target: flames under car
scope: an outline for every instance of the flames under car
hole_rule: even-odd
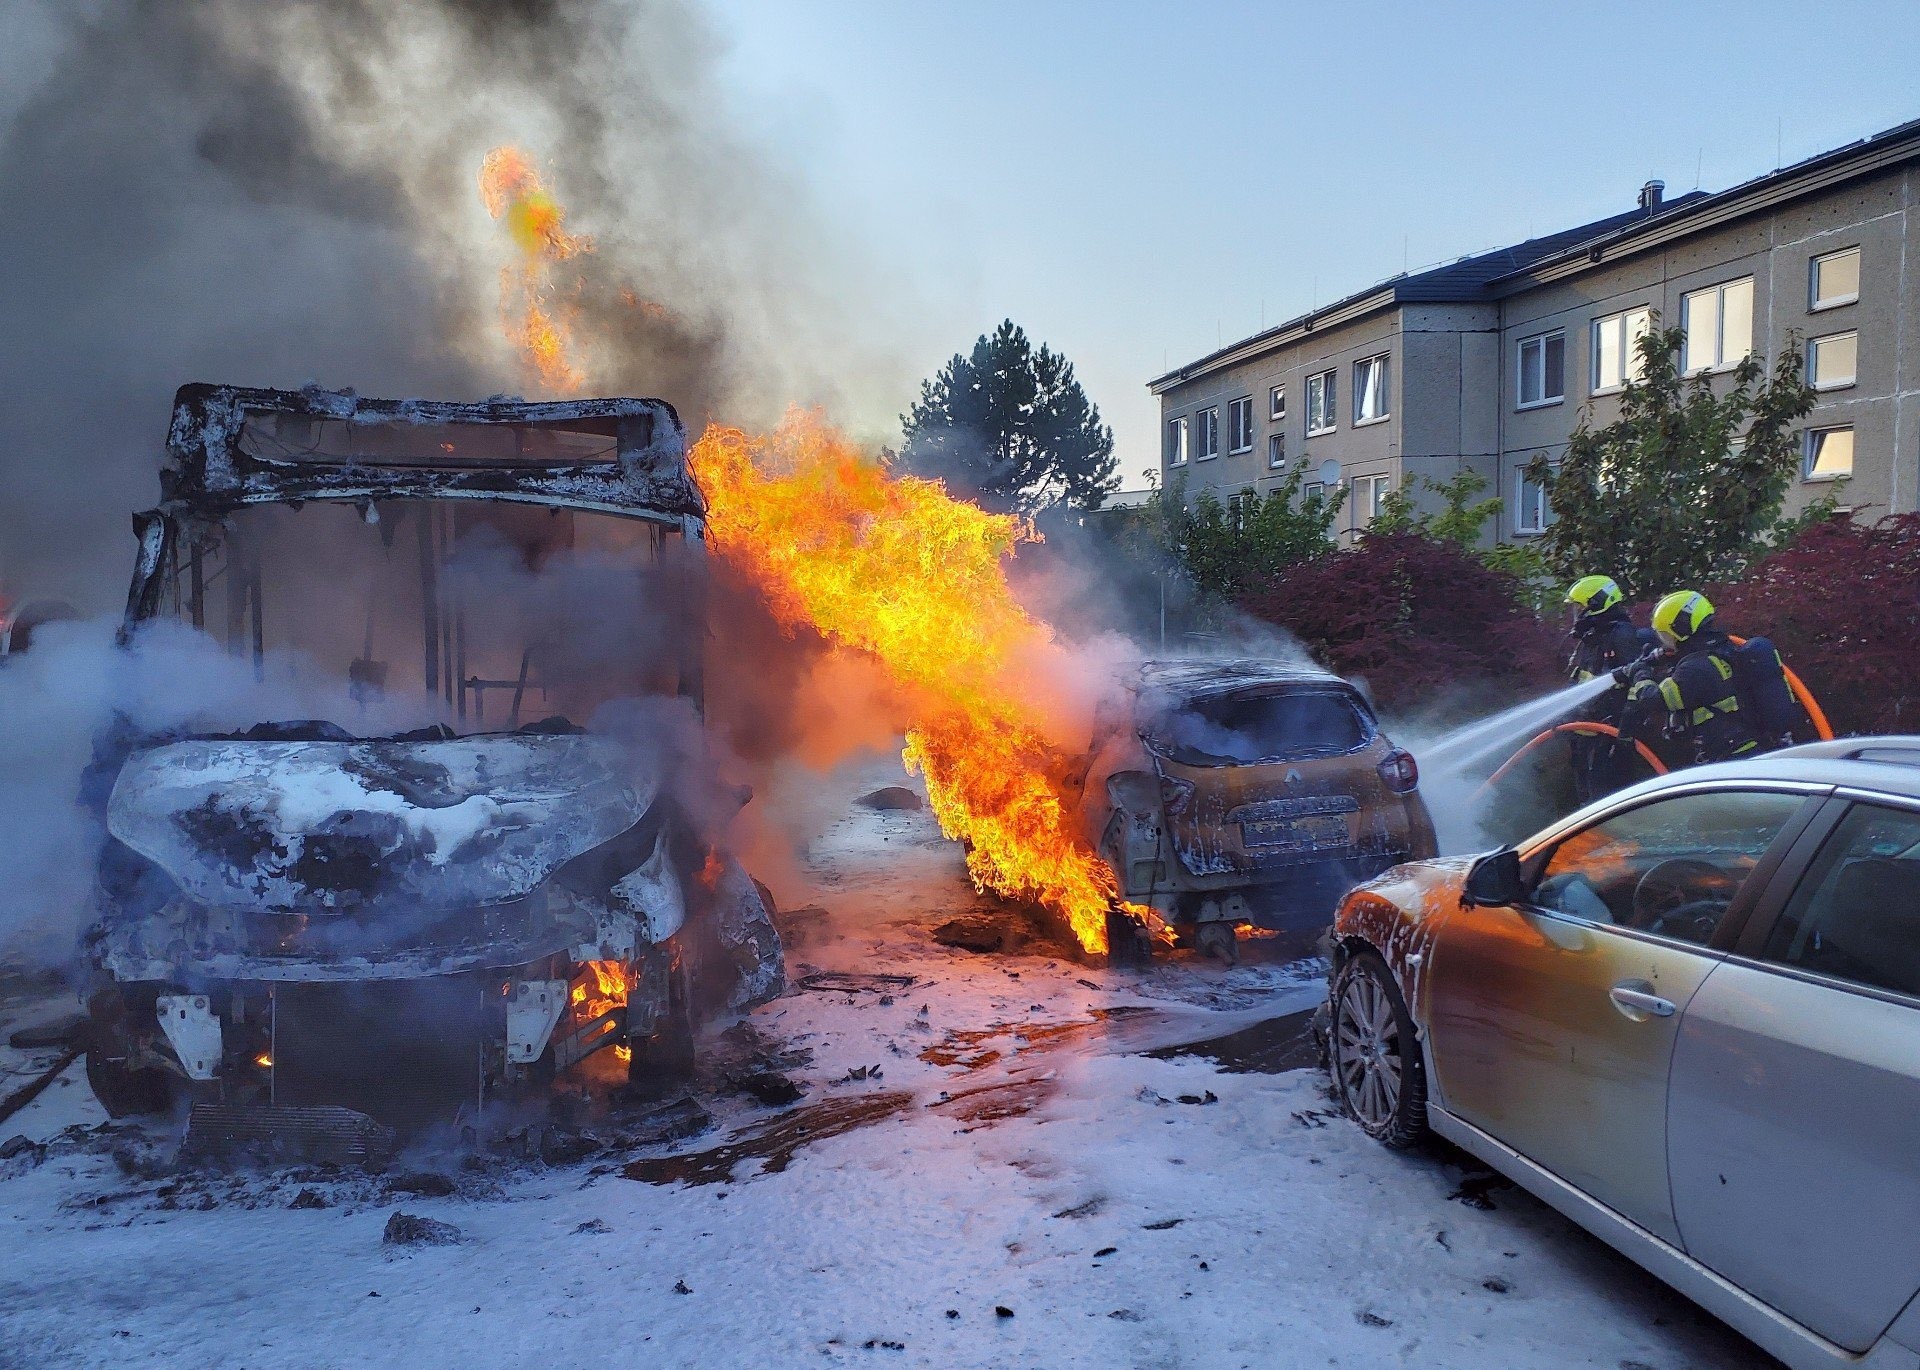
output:
[[[108,833],[98,874],[99,917],[87,936],[90,1081],[110,1113],[153,1111],[190,1096],[198,1129],[323,1135],[350,1152],[375,1132],[453,1117],[610,1048],[646,1080],[689,1066],[698,1012],[759,1002],[782,988],[782,960],[765,890],[693,823],[682,776],[634,716],[698,719],[700,501],[684,468],[684,436],[670,408],[654,400],[462,406],[366,401],[347,395],[185,387],[177,400],[160,509],[136,519],[142,546],[128,613],[129,639],[168,617],[250,663],[267,699],[318,672],[344,683],[346,721],[270,718],[237,730],[142,735],[127,727],[103,741],[88,790]],[[580,650],[570,601],[597,592],[591,650]],[[431,721],[386,732],[373,725],[409,714]],[[576,717],[626,719],[626,726],[583,728]],[[311,574],[314,548],[325,548],[325,574]]]

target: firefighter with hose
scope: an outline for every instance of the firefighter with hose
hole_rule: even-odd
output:
[[[1627,686],[1627,717],[1644,725],[1650,717],[1665,712],[1667,736],[1690,739],[1696,764],[1759,754],[1791,743],[1800,718],[1781,658],[1769,639],[1757,637],[1739,643],[1717,627],[1712,603],[1696,591],[1676,591],[1659,600],[1652,615],[1653,630],[1670,655],[1641,659],[1616,670],[1615,678]]]
[[[1659,640],[1653,633],[1634,625],[1626,613],[1624,593],[1612,578],[1591,574],[1576,581],[1567,592],[1565,603],[1572,607],[1574,616],[1571,631],[1576,643],[1568,664],[1569,677],[1578,684],[1623,671],[1659,648]],[[1620,787],[1629,780],[1626,771],[1634,750],[1629,729],[1622,727],[1622,737],[1578,733],[1571,739],[1571,759],[1577,801],[1583,805]],[[1582,721],[1620,726],[1624,721],[1628,699],[1628,681],[1596,698]]]

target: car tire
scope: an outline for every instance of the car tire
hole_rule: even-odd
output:
[[[1428,1133],[1424,1064],[1409,1011],[1391,972],[1377,953],[1367,950],[1353,954],[1336,975],[1332,989],[1328,1047],[1334,1086],[1344,1108],[1366,1133],[1392,1148],[1408,1148]]]
[[[1209,959],[1228,966],[1237,965],[1239,958],[1238,938],[1233,924],[1222,921],[1200,923],[1196,928],[1193,940],[1200,954]]]

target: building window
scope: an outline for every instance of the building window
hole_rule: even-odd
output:
[[[1336,397],[1336,371],[1329,370],[1307,377],[1307,406],[1306,431],[1309,436],[1333,431],[1336,427],[1335,401]]]
[[[1546,485],[1530,477],[1526,469],[1515,470],[1514,533],[1521,535],[1532,535],[1544,532],[1551,518]]]
[[[1808,379],[1817,391],[1850,387],[1856,383],[1857,357],[1857,331],[1849,332],[1811,339],[1808,352]]]
[[[1858,246],[1813,258],[1810,264],[1810,311],[1817,311],[1855,303],[1859,297],[1860,273],[1860,255]]]
[[[1219,420],[1217,407],[1209,407],[1198,411],[1195,417],[1197,426],[1195,460],[1205,460],[1217,457],[1219,453]]]
[[[1391,479],[1388,475],[1358,476],[1352,482],[1355,528],[1369,527],[1380,511],[1381,503],[1391,489]]]
[[[1378,421],[1387,417],[1389,412],[1388,388],[1389,374],[1389,355],[1383,354],[1354,362],[1354,422],[1356,426]]]
[[[1314,504],[1315,502],[1324,503],[1327,497],[1325,483],[1317,481],[1312,481],[1302,484],[1302,500],[1303,506]]]
[[[1565,341],[1563,332],[1554,332],[1520,340],[1518,347],[1518,407],[1525,408],[1561,402],[1564,397],[1564,363]]]
[[[1233,400],[1229,406],[1229,451],[1234,454],[1249,451],[1253,448],[1253,398],[1249,396]]]
[[[1269,398],[1270,402],[1269,413],[1270,420],[1276,421],[1283,420],[1286,416],[1286,389],[1284,385],[1270,387]]]
[[[1281,469],[1285,463],[1285,438],[1284,433],[1276,432],[1269,435],[1267,447],[1267,461],[1270,469]]]
[[[1189,455],[1189,427],[1187,417],[1182,416],[1170,420],[1167,426],[1166,463],[1169,467],[1185,465]]]
[[[1682,371],[1688,374],[1732,367],[1751,354],[1753,330],[1753,279],[1749,277],[1682,295],[1681,325],[1686,334],[1683,350]]]
[[[1600,392],[1618,389],[1626,382],[1640,378],[1643,362],[1636,344],[1650,331],[1651,311],[1643,307],[1596,319],[1592,326],[1592,390]]]
[[[1803,480],[1821,480],[1849,476],[1853,470],[1854,432],[1852,424],[1834,427],[1808,430],[1805,435]]]

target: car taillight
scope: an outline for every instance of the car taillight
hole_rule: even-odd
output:
[[[1185,811],[1194,794],[1194,787],[1191,783],[1175,778],[1162,776],[1160,780],[1160,792],[1163,812],[1168,815],[1177,815]]]
[[[1378,772],[1386,786],[1396,794],[1406,794],[1416,789],[1418,784],[1418,765],[1411,753],[1395,748],[1379,763]]]

